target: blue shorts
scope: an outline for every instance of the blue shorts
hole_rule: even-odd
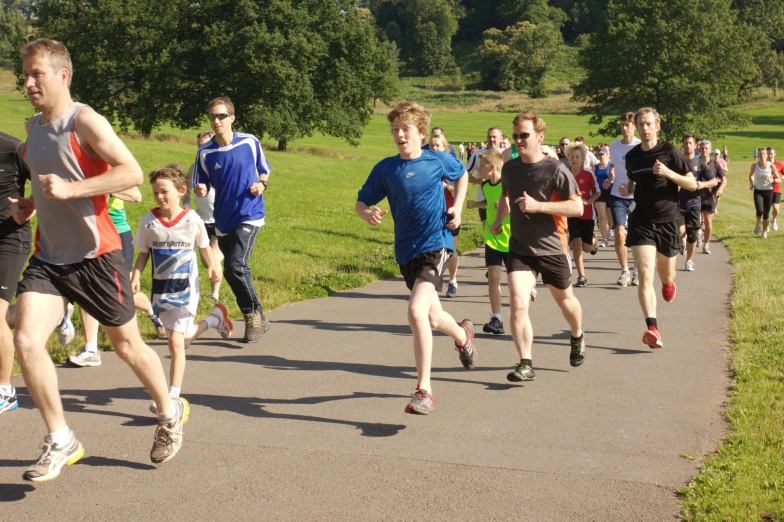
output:
[[[628,199],[610,195],[607,201],[607,206],[610,210],[614,227],[621,226],[628,229],[628,217],[630,214],[630,208],[633,202],[633,199]]]

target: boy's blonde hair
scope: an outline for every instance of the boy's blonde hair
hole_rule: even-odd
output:
[[[391,126],[398,119],[407,124],[412,124],[416,126],[420,134],[424,136],[428,135],[431,113],[425,109],[422,105],[413,102],[403,101],[398,104],[386,117]]]
[[[170,164],[170,165],[157,169],[149,174],[149,179],[151,184],[155,183],[157,180],[162,179],[171,181],[177,189],[187,185],[187,180],[183,173],[181,165],[177,164]]]
[[[576,150],[581,154],[582,158],[582,162],[584,163],[587,156],[588,148],[585,144],[580,142],[576,142],[566,147],[565,152],[565,156],[568,158],[571,153]]]
[[[638,109],[634,116],[635,127],[638,123],[640,118],[645,114],[653,114],[656,123],[659,124],[661,123],[661,118],[658,112],[655,108],[649,107],[645,107]]]
[[[500,171],[504,163],[503,156],[501,152],[497,150],[493,149],[489,149],[479,153],[480,166],[489,163],[493,164],[497,171]]]

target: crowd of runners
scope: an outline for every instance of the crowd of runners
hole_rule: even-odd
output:
[[[218,296],[222,279],[228,283],[244,319],[244,342],[254,343],[271,327],[255,291],[248,261],[265,218],[264,195],[271,170],[256,136],[233,131],[234,107],[229,97],[209,101],[207,112],[212,131],[198,134],[195,162],[187,172],[177,165],[160,166],[148,175],[156,206],[143,217],[134,232],[123,205],[140,203],[143,174],[138,163],[104,117],[70,97],[72,66],[67,49],[57,41],[38,39],[21,48],[25,90],[38,114],[28,121],[26,142],[0,134],[0,413],[19,407],[10,376],[16,351],[28,391],[48,428],[39,460],[23,473],[26,480],[46,482],[83,457],[84,449],[65,419],[54,365],[45,347],[53,331],[64,345],[74,339],[73,305],[79,305],[87,344],[67,361],[77,367],[101,366],[97,329],[102,324],[116,354],[130,366],[152,398],[150,409],[158,420],[150,459],[157,464],[173,458],[180,449],[191,407],[181,395],[186,362],[185,351],[198,336],[213,328],[224,338],[233,336],[233,324]],[[546,122],[529,110],[513,117],[510,140],[497,126],[488,129],[486,142],[467,157],[462,142],[455,152],[441,127],[430,129],[430,113],[417,103],[403,102],[387,115],[398,154],[379,161],[359,191],[354,211],[370,225],[379,226],[388,212],[375,206],[387,198],[394,223],[395,256],[410,294],[407,313],[413,339],[418,384],[405,412],[427,414],[435,410],[430,377],[434,329],[451,337],[462,365],[470,371],[479,362],[472,321],[457,322],[440,304],[444,274],[448,271],[447,298],[458,294],[458,259],[456,248],[463,206],[478,210],[484,232],[490,316],[482,331],[496,335],[504,333],[501,284],[505,270],[509,291],[510,329],[519,360],[507,377],[510,382],[534,381],[533,329],[528,310],[536,298],[537,280],[548,287],[570,329],[569,364],[576,368],[586,361],[586,345],[581,305],[572,288],[589,284],[584,257],[613,242],[621,272],[617,284],[636,286],[645,326],[641,341],[652,348],[664,347],[657,323],[655,273],[659,274],[663,299],[674,300],[677,254],[686,255],[685,270],[694,270],[694,253],[700,242],[708,255],[713,216],[726,183],[726,148],[723,156],[707,141],[684,135],[681,150],[659,139],[660,117],[653,107],[620,116],[621,139],[589,149],[582,138],[560,140],[557,147],[545,146]],[[772,148],[759,150],[749,176],[757,213],[757,234],[777,229],[782,167]],[[160,337],[168,339],[171,361],[168,384],[159,356],[142,340],[136,320],[136,308],[145,312]],[[196,321],[199,293],[197,249],[212,284],[211,313]],[[152,259],[151,298],[141,291],[142,274]],[[35,214],[39,223],[33,241],[29,219]],[[465,200],[470,184],[477,185],[475,199]],[[23,197],[29,180],[32,196]],[[573,285],[573,262],[579,272]]]

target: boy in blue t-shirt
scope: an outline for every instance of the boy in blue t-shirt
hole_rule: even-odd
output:
[[[442,308],[439,300],[443,272],[454,249],[451,231],[461,224],[461,212],[469,180],[463,164],[446,153],[423,151],[420,146],[428,131],[430,113],[416,103],[402,102],[387,116],[399,155],[383,159],[373,169],[358,195],[355,210],[358,216],[372,226],[378,226],[387,212],[374,206],[386,197],[389,201],[394,222],[396,259],[411,295],[408,306],[408,319],[414,338],[414,348],[418,377],[417,388],[411,401],[405,409],[407,413],[428,414],[435,410],[430,380],[432,351],[432,328],[453,338],[461,363],[468,370],[475,368],[477,353],[473,340],[473,325],[467,318],[459,324]],[[456,181],[454,206],[446,209],[442,180]],[[447,222],[447,213],[453,218]]]

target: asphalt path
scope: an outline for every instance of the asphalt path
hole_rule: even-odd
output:
[[[183,394],[193,406],[181,451],[174,460],[156,467],[148,459],[154,431],[148,396],[130,371],[112,352],[103,354],[103,367],[85,369],[59,368],[57,373],[69,424],[86,447],[85,457],[51,482],[35,485],[22,481],[23,469],[37,458],[45,428],[19,376],[12,381],[19,391],[20,408],[0,416],[0,520],[413,520],[668,520],[679,516],[678,490],[698,472],[699,457],[715,449],[725,427],[722,411],[730,384],[726,348],[731,272],[727,250],[714,241],[712,255],[696,254],[696,272],[683,272],[683,258],[678,256],[677,297],[671,304],[659,299],[659,325],[666,347],[655,352],[640,342],[645,328],[634,287],[617,287],[618,265],[611,247],[586,260],[589,287],[574,290],[583,306],[588,358],[580,368],[569,367],[568,327],[548,291],[542,285],[533,308],[535,382],[511,385],[505,378],[518,359],[510,336],[477,335],[479,365],[473,372],[463,370],[450,339],[438,333],[434,339],[433,382],[436,411],[428,416],[407,415],[403,411],[416,384],[411,334],[406,319],[407,289],[400,278],[271,311],[272,328],[257,345],[246,345],[210,334],[190,347]],[[480,327],[490,316],[482,254],[474,251],[461,259],[458,297],[441,301],[456,319],[469,318]],[[169,358],[165,343],[152,343],[168,370]],[[242,337],[241,320],[234,337]]]

